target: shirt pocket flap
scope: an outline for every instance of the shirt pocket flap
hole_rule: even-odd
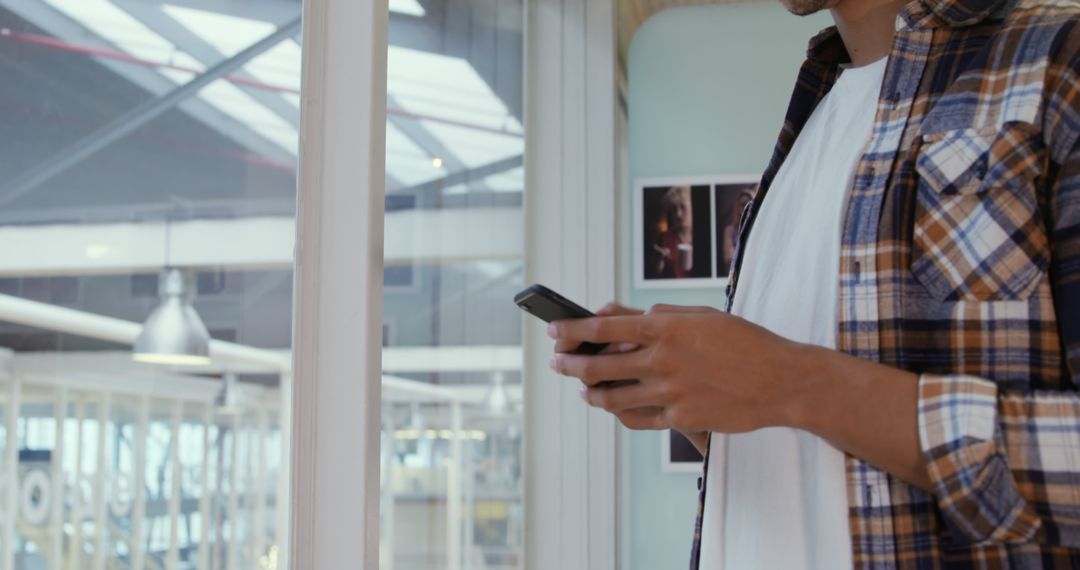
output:
[[[978,193],[994,187],[1025,193],[1029,190],[1033,179],[1042,174],[1042,145],[1035,127],[1026,123],[1012,122],[1000,127],[961,129],[922,135],[922,147],[916,161],[916,172],[929,188],[942,196],[954,196]]]
[[[1045,153],[1038,132],[1030,125],[1011,123],[1001,128],[981,129],[963,129],[923,135],[914,161],[919,180],[913,232],[912,273],[936,299],[946,301],[989,301],[1026,299],[1043,280],[1049,257],[1048,241],[1038,203],[1038,181]]]
[[[987,173],[990,157],[990,152],[997,134],[996,129],[963,129],[934,134],[923,135],[923,148],[916,162],[916,170],[920,178],[932,189],[940,195],[959,195],[975,193],[980,190]]]

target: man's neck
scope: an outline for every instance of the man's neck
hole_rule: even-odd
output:
[[[896,17],[909,0],[843,0],[836,6],[830,10],[854,66],[858,67],[872,63],[887,56],[890,50],[895,30]]]

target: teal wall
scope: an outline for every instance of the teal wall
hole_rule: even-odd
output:
[[[825,14],[802,19],[789,14],[774,0],[762,3],[675,8],[662,12],[646,22],[633,38],[628,59],[628,155],[629,185],[622,201],[622,260],[629,260],[631,211],[629,198],[635,178],[759,173],[768,161],[809,38],[832,22]],[[659,435],[655,432],[636,432],[629,435],[626,517],[623,528],[627,541],[624,568],[632,570],[676,569],[684,567],[688,558],[696,501],[695,475],[660,473]],[[667,290],[640,290],[632,287],[631,263],[623,263],[623,291],[629,291],[629,303],[642,308],[658,302],[718,306],[723,302],[721,289]]]

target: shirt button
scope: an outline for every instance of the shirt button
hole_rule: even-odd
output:
[[[979,162],[975,167],[974,173],[977,178],[982,179],[986,177],[987,173],[987,164],[984,162]]]

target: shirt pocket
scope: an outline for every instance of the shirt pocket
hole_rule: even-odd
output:
[[[1027,299],[1032,293],[1045,273],[1049,260],[1048,238],[1038,207],[1036,180],[1041,172],[1043,150],[1035,127],[1024,124],[1010,124],[1003,128],[954,130],[923,135],[914,166],[918,175],[917,204],[914,224],[912,270],[915,277],[933,297],[941,301],[994,301]]]

